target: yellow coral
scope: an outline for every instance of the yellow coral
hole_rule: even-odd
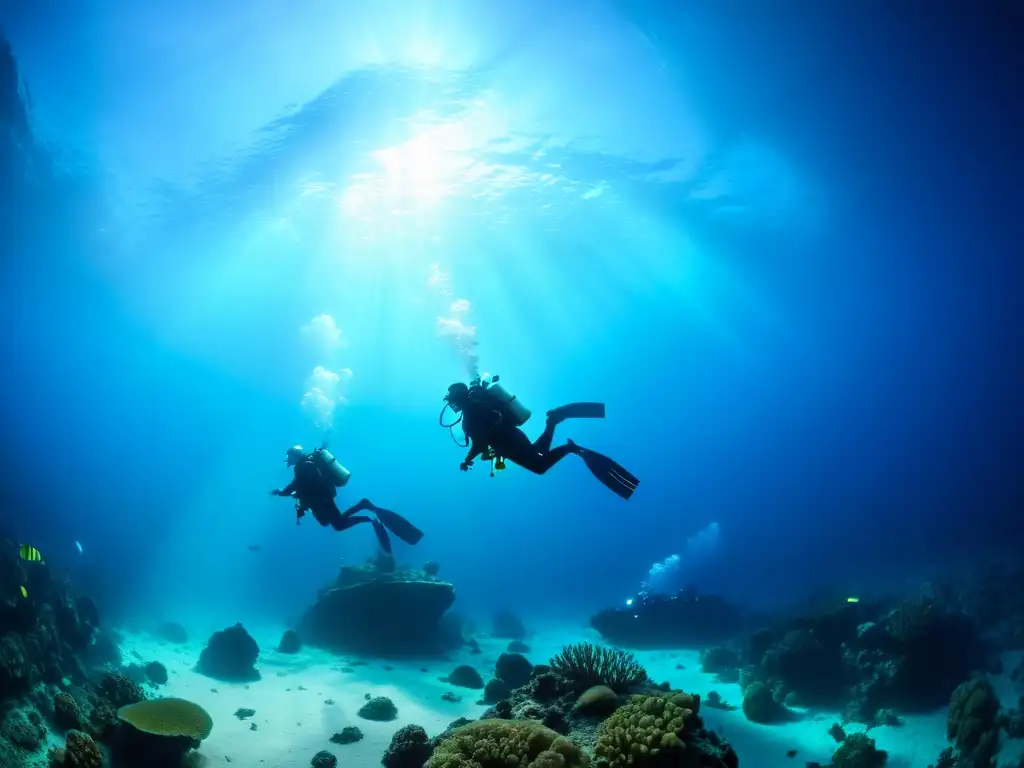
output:
[[[160,736],[182,736],[201,741],[210,735],[213,725],[212,717],[201,707],[190,701],[177,698],[163,698],[142,701],[122,707],[118,711],[118,717],[140,731]]]
[[[488,719],[470,723],[459,728],[438,744],[428,763],[428,768],[581,768],[587,765],[587,757],[576,744],[536,721]]]
[[[676,694],[669,696],[652,696],[636,695],[602,724],[599,730],[595,752],[599,766],[611,768],[655,766],[674,764],[674,758],[686,747],[679,735],[687,719],[693,716],[699,709],[699,699],[685,694]]]

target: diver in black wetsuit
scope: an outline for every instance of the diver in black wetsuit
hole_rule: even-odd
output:
[[[342,513],[336,504],[337,486],[327,477],[319,464],[317,452],[306,454],[299,445],[288,449],[285,460],[288,466],[294,467],[294,478],[285,488],[269,491],[272,496],[295,496],[296,524],[298,525],[307,510],[311,511],[315,519],[323,526],[329,526],[340,532],[361,523],[371,523],[381,548],[386,553],[391,554],[389,530],[408,544],[416,545],[424,534],[405,518],[392,511],[378,507],[365,498]],[[374,517],[363,516],[356,513],[366,511],[374,513]]]
[[[492,393],[499,388],[476,380],[469,385],[459,382],[451,385],[445,398],[446,406],[461,415],[461,422],[468,441],[469,452],[460,466],[461,471],[468,471],[476,458],[482,455],[499,460],[506,459],[536,474],[544,474],[568,454],[579,455],[597,479],[622,498],[629,499],[639,483],[635,477],[611,459],[568,440],[563,446],[551,447],[556,426],[567,418],[604,418],[605,408],[603,403],[578,403],[566,405],[548,412],[545,429],[537,441],[531,441],[519,426],[530,416],[521,406],[513,406],[514,397],[510,398],[502,388],[498,397]]]

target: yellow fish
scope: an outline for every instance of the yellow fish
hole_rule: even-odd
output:
[[[27,599],[28,596],[26,588],[23,586],[21,586],[20,589],[22,596],[22,597]]]
[[[29,545],[25,544],[20,546],[19,551],[20,557],[25,560],[31,562],[42,562],[42,556],[38,549]]]

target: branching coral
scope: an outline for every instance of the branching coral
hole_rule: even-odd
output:
[[[438,744],[428,763],[428,768],[549,768],[553,766],[560,768],[579,768],[588,764],[587,758],[574,743],[536,721],[483,720],[468,724],[456,729]]]
[[[574,688],[581,692],[598,685],[604,685],[620,693],[647,683],[647,673],[633,655],[627,652],[605,648],[584,642],[578,644],[564,646],[560,653],[551,659],[550,666],[556,674],[572,683]]]

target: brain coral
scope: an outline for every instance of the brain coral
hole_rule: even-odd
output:
[[[213,725],[212,717],[201,707],[190,701],[177,698],[163,698],[139,702],[118,709],[118,717],[140,731],[161,736],[182,736],[201,741],[210,735]]]
[[[490,719],[470,723],[458,728],[438,744],[428,763],[428,768],[548,768],[553,765],[562,768],[580,768],[587,765],[587,758],[574,743],[538,722],[527,720],[518,721]]]
[[[699,707],[699,699],[682,693],[669,696],[635,696],[603,723],[599,730],[595,753],[599,765],[617,768],[621,766],[662,766],[675,764],[685,747],[681,734],[687,719],[695,715]]]

